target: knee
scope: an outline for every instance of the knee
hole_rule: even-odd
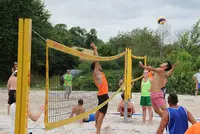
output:
[[[146,111],[146,107],[142,107],[142,111]]]

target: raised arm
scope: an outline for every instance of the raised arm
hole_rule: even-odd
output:
[[[98,53],[97,48],[93,42],[91,45],[91,47],[92,47],[94,51],[94,55],[97,56],[98,56]]]
[[[156,134],[163,134],[163,132],[166,127],[168,123],[168,119],[169,121],[168,116],[169,118],[168,111],[166,110],[164,110],[162,114],[162,117],[159,128],[157,130]]]
[[[94,51],[94,55],[97,56],[98,56],[98,53],[97,48],[93,42],[91,45],[91,47],[92,47]],[[96,74],[100,71],[97,69],[97,67],[99,63],[98,61],[95,61],[95,66],[94,71]]]
[[[176,66],[176,64],[174,64],[171,70],[166,73],[166,78],[170,77],[174,70]]]
[[[139,66],[145,70],[148,70],[153,71],[158,73],[165,70],[163,70],[163,69],[151,67],[152,66],[145,66],[141,63],[143,62],[139,62]]]
[[[188,117],[188,121],[192,124],[195,124],[196,122],[195,118],[193,116],[190,111],[189,111],[186,109]]]

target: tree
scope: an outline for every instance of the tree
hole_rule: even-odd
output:
[[[90,45],[92,42],[96,44],[97,42],[98,44],[97,32],[93,27],[90,31],[90,33],[89,31],[86,35],[86,41],[85,46],[86,48],[90,48]]]

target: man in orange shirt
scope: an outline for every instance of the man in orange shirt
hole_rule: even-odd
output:
[[[93,77],[96,87],[97,85],[98,91],[98,96],[97,94],[98,101],[98,105],[102,104],[104,102],[108,99],[109,99],[108,92],[108,85],[107,80],[104,73],[103,74],[101,66],[98,61],[94,61],[91,65],[91,69],[93,72]],[[95,126],[97,130],[96,129],[96,134],[100,134],[100,131],[103,120],[107,112],[108,106],[108,102],[107,104],[98,110],[95,114],[96,119]],[[92,42],[91,47],[92,47],[94,51],[94,55],[97,56],[98,56],[97,47]]]

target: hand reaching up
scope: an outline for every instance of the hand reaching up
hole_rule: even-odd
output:
[[[93,49],[97,49],[97,48],[94,43],[91,43],[90,45]]]

